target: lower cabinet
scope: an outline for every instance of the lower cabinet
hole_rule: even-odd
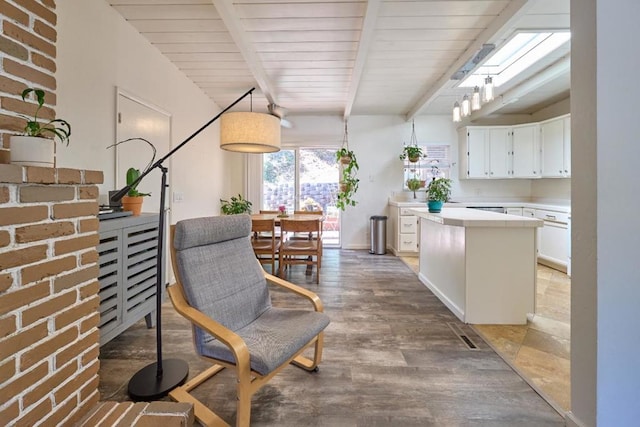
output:
[[[565,213],[559,212],[536,209],[535,214],[536,217],[544,220],[544,226],[538,229],[538,262],[556,268],[563,270],[567,269],[569,264],[569,243],[570,239],[569,232],[569,215]]]
[[[99,325],[100,333],[100,345],[103,345],[145,316],[148,328],[154,326],[154,316],[156,304],[156,258],[158,246],[158,234],[159,218],[158,214],[143,214],[141,215],[100,221],[100,241],[98,247],[99,259],[100,307],[99,305],[100,319]],[[164,267],[162,274],[164,279]]]
[[[410,208],[393,206],[389,206],[390,216],[390,237],[389,241],[391,242],[390,249],[393,254],[398,255],[418,255],[418,228],[417,226],[418,218],[409,212]],[[424,207],[424,203],[418,206]]]

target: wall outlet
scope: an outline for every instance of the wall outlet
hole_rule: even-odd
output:
[[[184,194],[181,192],[174,191],[173,194],[173,202],[175,203],[179,203],[183,201],[184,199]]]

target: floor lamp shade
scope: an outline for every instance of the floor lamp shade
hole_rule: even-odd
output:
[[[225,150],[230,151],[252,153],[257,153],[276,152],[280,150],[281,140],[281,134],[280,119],[272,115],[252,112],[230,112],[222,115],[220,125],[220,147]]]

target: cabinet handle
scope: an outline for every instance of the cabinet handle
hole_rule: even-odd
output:
[[[568,170],[564,170],[565,173],[568,173]]]
[[[492,172],[489,174],[493,175],[495,173]]]
[[[556,218],[556,216],[554,215],[545,215],[545,218],[548,219],[555,220]]]
[[[562,170],[559,170],[559,173],[562,173]]]
[[[533,174],[536,174],[538,172],[534,171],[533,170]]]

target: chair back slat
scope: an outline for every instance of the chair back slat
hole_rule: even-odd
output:
[[[282,218],[280,224],[281,222],[281,230],[284,232],[313,232],[320,233],[320,220],[313,219],[297,220],[289,220]]]

